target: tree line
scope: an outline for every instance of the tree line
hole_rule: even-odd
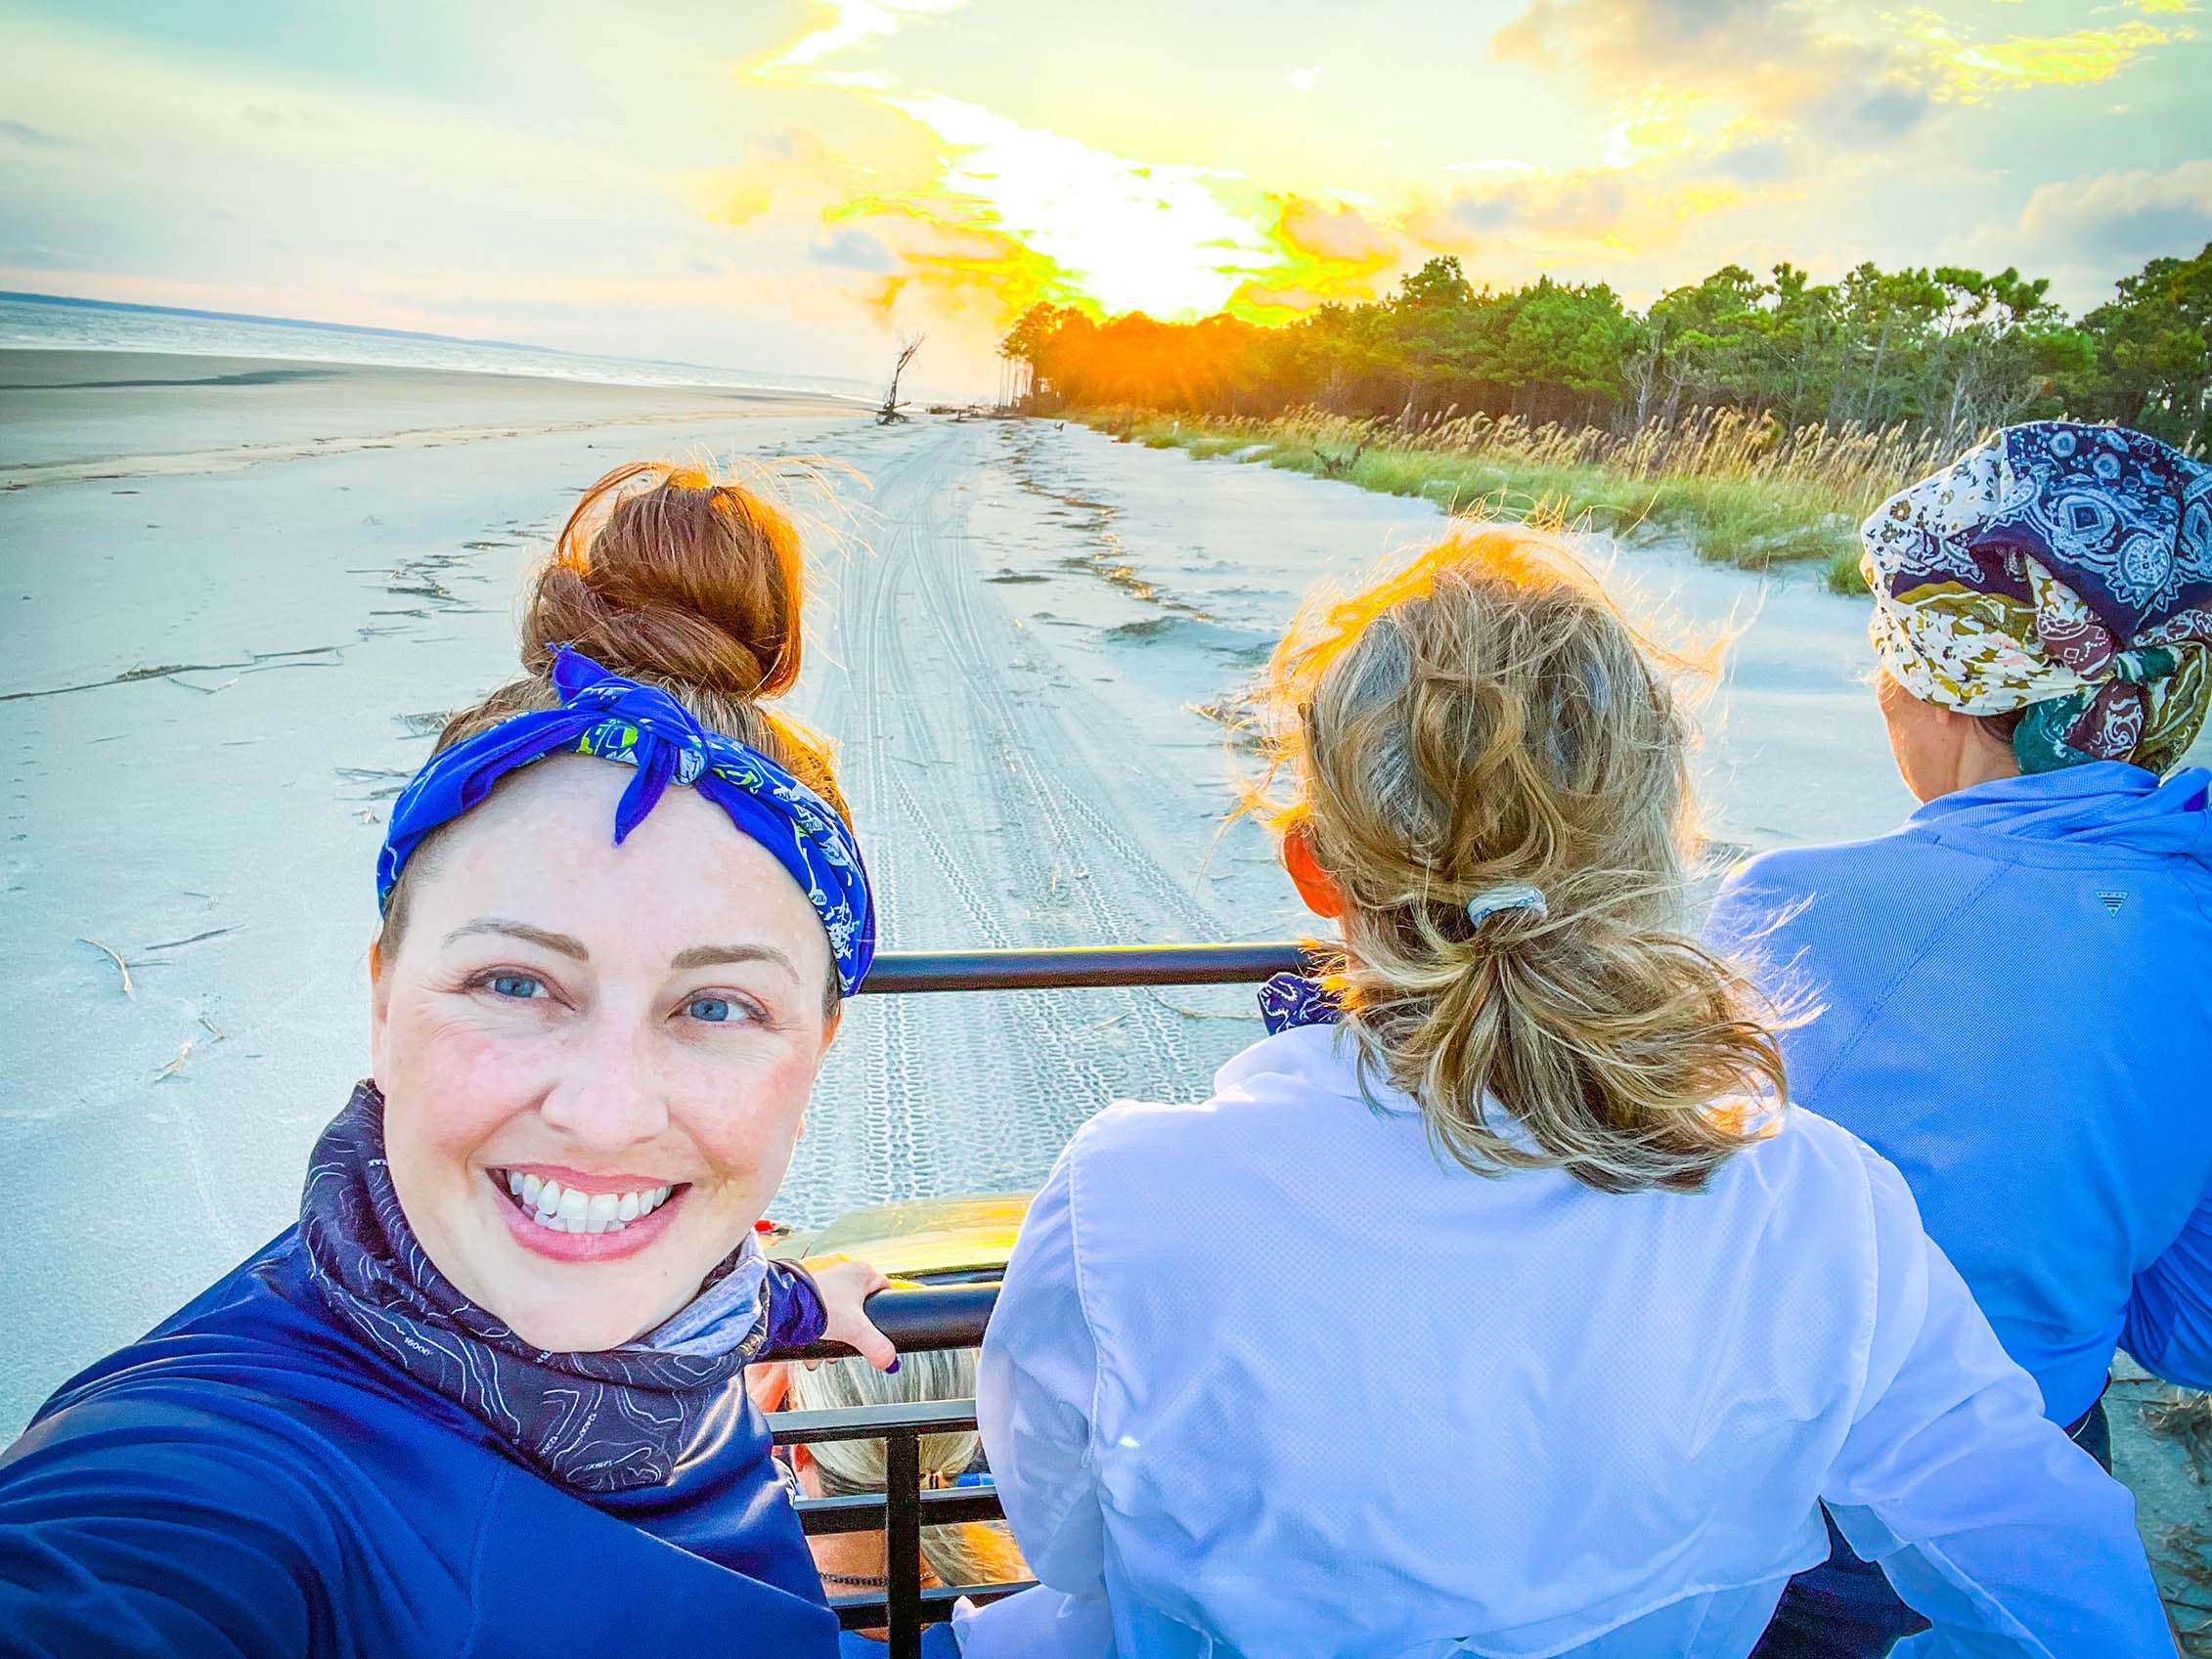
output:
[[[1289,325],[1261,326],[1224,313],[1182,325],[1132,313],[1102,320],[1075,305],[1037,304],[1016,322],[999,350],[1028,369],[1028,404],[1039,409],[1130,406],[1206,415],[1269,416],[1299,407],[1417,426],[1471,414],[1624,429],[1724,407],[1770,417],[1784,426],[1904,427],[1961,445],[1988,427],[2040,416],[2120,421],[2200,454],[2212,448],[2212,243],[2192,258],[2157,258],[2118,284],[2114,299],[2074,319],[2048,298],[2048,280],[1948,267],[1883,272],[1869,262],[1830,284],[1786,262],[1766,282],[1734,263],[1635,312],[1609,286],[1539,281],[1515,289],[1475,288],[1454,257],[1434,257],[1385,300],[1323,307]]]

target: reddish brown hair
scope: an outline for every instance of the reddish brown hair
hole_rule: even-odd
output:
[[[707,726],[764,752],[826,799],[850,821],[825,740],[762,705],[796,682],[803,657],[804,554],[796,529],[780,508],[749,489],[669,461],[639,461],[617,467],[593,484],[572,511],[529,589],[522,612],[520,654],[525,675],[450,718],[437,740],[441,750],[519,713],[559,706],[549,677],[556,649],[567,645],[618,674],[667,690]],[[389,899],[378,948],[394,952],[404,924],[409,880],[434,851],[435,834],[409,862]]]
[[[537,675],[549,670],[554,647],[564,644],[628,677],[655,678],[741,703],[776,696],[794,684],[801,667],[804,560],[798,535],[782,511],[742,488],[671,463],[641,461],[618,467],[594,484],[573,509],[538,581],[523,625],[523,665]]]

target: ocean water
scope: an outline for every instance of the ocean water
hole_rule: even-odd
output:
[[[521,345],[288,321],[6,294],[0,296],[0,349],[68,349],[152,352],[351,364],[561,379],[619,385],[717,387],[802,392],[867,399],[880,395],[872,383],[850,377],[765,373],[730,368],[568,353]]]

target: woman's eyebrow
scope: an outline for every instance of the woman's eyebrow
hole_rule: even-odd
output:
[[[446,936],[444,943],[449,945],[466,937],[486,935],[508,937],[530,942],[581,962],[589,961],[589,952],[584,943],[575,938],[536,927],[526,923],[500,918],[478,918],[457,928]]]
[[[777,966],[795,979],[799,977],[798,970],[786,954],[773,947],[755,944],[735,945],[701,945],[690,947],[677,954],[671,961],[671,969],[678,971],[719,965],[762,962]]]

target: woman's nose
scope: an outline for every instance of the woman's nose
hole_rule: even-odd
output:
[[[602,1020],[569,1049],[562,1071],[539,1108],[542,1118],[583,1146],[609,1149],[631,1146],[657,1136],[669,1122],[664,1096],[641,1052],[645,1045],[626,1022]]]

